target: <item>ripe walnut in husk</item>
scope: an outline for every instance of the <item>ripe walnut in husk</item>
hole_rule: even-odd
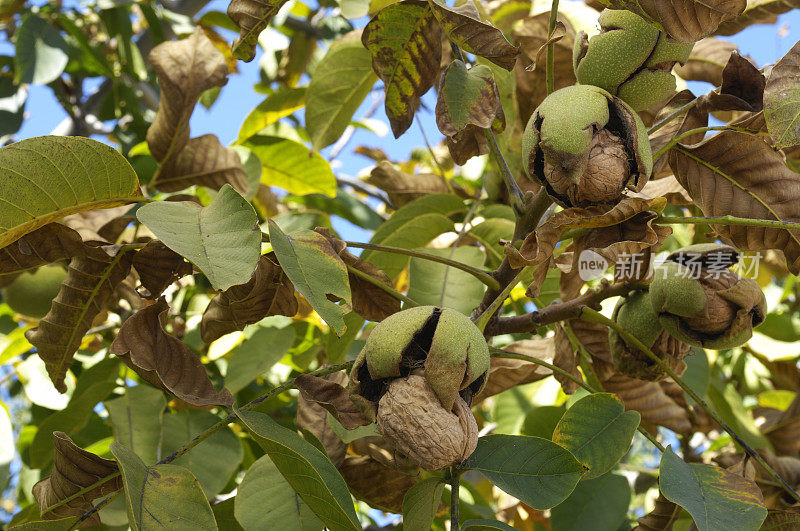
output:
[[[487,345],[480,331],[469,318],[452,309],[427,306],[409,309],[390,316],[372,330],[351,371],[349,387],[351,397],[369,419],[377,420],[379,429],[386,439],[394,444],[396,449],[425,469],[436,470],[460,462],[473,451],[477,440],[477,426],[468,405],[472,396],[480,391],[485,383],[490,358]]]
[[[578,82],[599,87],[620,98],[637,111],[644,110],[667,99],[676,90],[676,80],[671,70],[676,63],[684,64],[688,59],[694,44],[675,43],[665,34],[637,15],[628,10],[603,10],[598,20],[601,27],[601,33],[590,38],[582,31],[576,38],[573,54],[573,64]]]
[[[688,354],[690,346],[671,336],[660,324],[657,316],[654,312],[648,291],[637,291],[621,299],[616,305],[613,316],[614,320],[646,346],[674,371],[681,374],[686,366],[681,360]],[[609,340],[612,358],[616,367],[623,374],[636,379],[655,381],[662,379],[666,374],[662,367],[646,354],[627,342],[612,328],[609,332]]]
[[[716,244],[699,244],[684,248],[669,255],[666,262],[657,268],[650,289],[652,305],[663,327],[676,338],[691,345],[715,349],[732,348],[743,344],[751,338],[753,328],[763,322],[766,311],[766,302],[762,291],[754,280],[742,278],[728,268],[738,262],[738,251],[732,247]]]
[[[615,204],[621,200],[624,190],[640,191],[647,182],[653,166],[651,150],[645,127],[638,115],[623,101],[600,88],[587,85],[578,85],[558,90],[547,97],[531,116],[524,133],[522,145],[523,167],[529,177],[543,185],[550,196],[564,207],[584,207],[600,203]]]

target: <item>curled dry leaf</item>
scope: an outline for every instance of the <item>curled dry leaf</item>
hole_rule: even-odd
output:
[[[192,274],[194,268],[183,257],[170,249],[159,240],[152,240],[133,257],[132,264],[138,275],[142,286],[148,291],[147,298],[152,299],[158,298],[166,288],[181,277]]]
[[[796,456],[800,451],[800,395],[796,395],[786,410],[781,411],[770,408],[754,411],[754,414],[759,414],[765,417],[765,422],[760,425],[760,429],[772,444],[777,455],[783,455]]]
[[[395,207],[399,208],[421,197],[431,194],[446,194],[452,192],[447,182],[441,175],[428,173],[418,173],[410,174],[399,170],[386,159],[378,163],[376,167],[372,169],[370,175],[365,181],[387,192],[390,200]]]
[[[742,56],[735,49],[731,54],[727,63],[722,72],[722,83],[720,88],[701,97],[697,107],[705,109],[712,111],[739,111],[758,112],[763,108],[764,92],[766,82],[764,76],[750,59]]]
[[[660,491],[655,503],[654,508],[646,515],[638,519],[638,524],[633,531],[666,531],[671,530],[673,525],[677,520],[681,513],[681,508],[674,503],[665,498]]]
[[[473,125],[467,125],[463,130],[450,137],[446,137],[445,140],[448,150],[454,162],[459,165],[464,165],[470,159],[476,156],[484,155],[490,152],[489,144],[484,131]]]
[[[631,196],[651,200],[660,197],[665,197],[669,204],[679,206],[688,206],[693,204],[692,200],[688,193],[680,184],[672,174],[656,180],[650,180],[641,192],[631,194]]]
[[[384,7],[372,18],[362,32],[362,42],[372,56],[373,70],[385,84],[385,107],[395,138],[399,137],[411,125],[421,97],[432,87],[438,74],[442,48],[442,36],[441,29],[426,1],[406,0]]]
[[[797,80],[800,75],[800,42],[797,42],[792,48],[781,60],[776,63],[769,75],[764,95],[764,112],[767,128],[778,149],[794,148],[800,145],[800,91]]]
[[[674,138],[691,130],[708,126],[708,110],[704,110],[694,106],[662,127],[650,136],[651,149],[655,153],[664,147]],[[656,116],[654,122],[659,123],[695,99],[694,93],[688,90],[683,90],[672,97],[665,105]],[[672,174],[668,161],[668,157],[662,156],[654,162],[653,175],[652,180],[648,181],[648,184]],[[687,144],[699,142],[703,139],[705,133],[701,132],[690,135],[682,140]]]
[[[661,0],[602,0],[602,3],[613,9],[627,9],[654,23],[667,34],[679,42],[691,43],[716,32],[721,23],[734,19],[743,13],[747,4],[747,0],[672,0],[668,2]]]
[[[81,238],[85,242],[115,243],[126,227],[136,219],[132,216],[126,214],[132,209],[127,205],[113,208],[92,210],[77,213],[66,217],[61,220],[63,224],[79,233]]]
[[[554,340],[555,354],[553,361],[553,365],[564,370],[579,380],[583,381],[582,375],[578,369],[578,358],[571,342],[562,325],[558,324],[555,328]],[[557,372],[552,373],[556,379],[561,385],[565,393],[572,394],[579,387],[578,383]]]
[[[131,252],[120,246],[105,246],[101,247],[87,247],[87,254],[71,259],[67,275],[47,315],[40,321],[38,326],[26,332],[25,336],[37,349],[38,354],[45,363],[48,373],[56,388],[61,392],[66,392],[64,378],[75,353],[80,345],[83,337],[90,328],[95,317],[102,312],[111,301],[116,288],[127,276],[131,266]]]
[[[253,275],[247,283],[233,286],[215,296],[204,312],[201,323],[201,336],[204,342],[209,343],[228,333],[244,329],[245,325],[253,324],[270,315],[294,316],[298,310],[298,304],[294,294],[294,287],[279,265],[273,252],[260,257]]]
[[[464,50],[486,59],[509,71],[513,69],[519,50],[517,46],[513,45],[507,40],[502,31],[483,19],[474,2],[469,0],[454,7],[448,7],[444,0],[429,0],[429,4],[434,14],[451,41],[459,46]]]
[[[799,222],[800,218],[796,206],[800,198],[800,175],[787,168],[782,156],[760,138],[731,131],[724,131],[692,146],[679,145],[670,152],[670,164],[678,180],[707,217],[729,215],[745,218]],[[755,227],[711,225],[723,241],[730,242],[740,249],[754,251],[772,249],[781,250],[786,256],[788,269],[795,274],[800,273],[800,231]]]
[[[347,484],[348,488],[355,498],[364,501],[374,508],[393,513],[402,513],[402,502],[406,493],[416,482],[416,478],[405,474],[378,461],[367,455],[360,456],[347,456],[342,464],[338,467]]]
[[[119,476],[87,491],[63,505],[49,512],[48,508],[63,500],[72,496],[100,480],[118,472],[118,466],[114,460],[105,459],[79,448],[65,433],[57,431],[53,433],[54,449],[54,463],[51,475],[35,484],[33,488],[33,495],[39,506],[41,516],[46,520],[56,519],[72,516],[80,516],[92,508],[92,500],[118,490],[122,488],[122,480]],[[83,523],[82,527],[101,525],[99,514],[95,513]]]
[[[308,400],[305,393],[301,392],[298,396],[298,401],[295,422],[298,429],[307,430],[315,436],[323,445],[331,461],[339,468],[346,456],[348,445],[338,437],[329,424],[328,419],[328,411],[321,405],[312,400]],[[344,371],[325,376],[325,381],[338,385],[346,384],[347,377]]]
[[[349,391],[338,382],[327,379],[306,374],[302,374],[296,378],[295,383],[297,387],[301,392],[305,400],[315,403],[331,413],[342,425],[346,429],[350,430],[370,424],[370,420],[366,418],[358,407],[351,401]]]
[[[118,356],[143,379],[157,387],[166,390],[185,402],[197,406],[223,405],[228,406],[233,404],[234,399],[227,389],[216,391],[201,362],[184,343],[168,334],[163,327],[169,306],[162,296],[157,302],[137,312],[124,323],[110,347],[109,351]]]
[[[787,12],[794,8],[800,8],[800,1],[796,0],[751,0],[747,2],[747,8],[737,17],[726,21],[720,24],[715,34],[726,36],[733,35],[754,24],[760,24],[773,23],[777,21],[777,16]]]
[[[691,429],[691,424],[687,410],[681,407],[667,395],[659,383],[633,379],[620,374],[614,374],[602,384],[604,390],[616,394],[621,400],[625,406],[626,410],[636,410],[642,415],[642,424],[651,426],[655,425],[665,427],[679,433],[684,433]]]
[[[473,406],[485,399],[500,393],[515,386],[534,382],[545,378],[551,374],[550,370],[533,362],[524,360],[493,357],[490,362],[489,375],[485,386],[482,391],[473,398]],[[520,340],[505,346],[503,350],[526,355],[551,363],[555,355],[554,338],[550,337]]]
[[[232,52],[234,57],[248,62],[254,58],[256,45],[260,34],[268,25],[270,21],[286,0],[232,0],[228,7],[227,14],[240,30],[240,36],[232,43]]]
[[[710,83],[716,87],[722,85],[722,73],[733,51],[738,50],[738,46],[730,42],[713,37],[709,37],[696,42],[687,62],[683,65],[676,64],[675,71],[682,79],[689,81],[702,81]]]
[[[147,142],[151,153],[156,160],[163,163],[179,154],[189,140],[189,120],[193,110],[201,94],[210,88],[223,86],[226,82],[228,67],[224,56],[206,36],[199,27],[190,37],[182,40],[165,42],[155,47],[149,55],[149,59],[156,71],[161,91],[161,99],[155,119],[147,132]]]
[[[0,249],[0,275],[14,275],[30,269],[65,259],[85,254],[85,248],[80,236],[77,231],[57,223],[51,223],[27,234],[6,247]]]

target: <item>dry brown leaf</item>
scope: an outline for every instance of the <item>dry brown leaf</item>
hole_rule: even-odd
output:
[[[553,361],[553,365],[564,370],[581,381],[583,381],[582,375],[578,369],[578,357],[568,336],[563,327],[558,323],[553,330],[555,330],[554,341],[555,355]],[[579,387],[578,383],[557,372],[552,373],[556,379],[561,385],[565,393],[572,394]]]
[[[633,531],[671,531],[681,512],[681,508],[674,503],[665,498],[660,491],[657,499],[656,499],[654,508],[650,513],[638,519],[638,524]]]
[[[470,159],[476,156],[488,154],[490,150],[486,136],[483,130],[473,125],[468,125],[465,129],[450,137],[444,139],[453,162],[458,165],[464,165]]]
[[[633,379],[620,374],[614,374],[602,384],[605,391],[618,395],[627,410],[637,410],[641,415],[643,423],[662,426],[680,433],[685,433],[690,430],[692,426],[687,411],[679,405],[665,393],[659,383]]]
[[[50,476],[33,485],[33,495],[39,506],[41,516],[46,520],[58,519],[70,516],[80,516],[92,508],[92,500],[123,488],[121,475],[87,491],[53,511],[47,511],[49,507],[75,494],[100,480],[118,472],[118,467],[116,461],[102,458],[80,448],[63,432],[57,431],[53,433],[54,451],[54,461],[53,470]],[[101,525],[99,514],[95,513],[80,526],[82,527]]]
[[[735,49],[731,54],[727,63],[722,72],[722,84],[720,88],[705,95],[700,98],[698,104],[698,109],[713,111],[738,111],[757,112],[762,110],[764,102],[765,77],[751,60],[740,55]]]
[[[157,302],[137,312],[126,320],[110,347],[109,351],[119,357],[142,378],[155,386],[171,393],[181,400],[195,406],[224,405],[229,407],[234,400],[227,388],[217,392],[209,378],[203,365],[186,344],[166,333],[163,327],[169,306],[162,296]]]
[[[738,46],[730,42],[712,37],[700,40],[695,44],[687,62],[683,65],[675,64],[675,71],[680,77],[688,81],[702,81],[710,83],[716,87],[722,85],[722,73],[733,51],[737,50]]]
[[[747,7],[743,13],[737,17],[722,23],[721,23],[715,34],[726,36],[733,35],[754,24],[767,24],[776,22],[777,15],[788,12],[794,8],[800,8],[800,0],[750,0]]]
[[[338,468],[344,478],[350,491],[355,498],[363,501],[375,508],[397,514],[402,513],[402,502],[406,493],[416,482],[416,478],[405,474],[393,468],[388,467],[376,460],[368,456],[348,456]]]
[[[708,111],[699,109],[695,106],[669,122],[650,136],[651,149],[655,153],[664,147],[674,138],[691,130],[708,126]],[[694,93],[688,90],[683,90],[672,97],[665,105],[656,116],[654,122],[658,123],[672,115],[676,111],[695,99]],[[668,161],[668,157],[662,156],[654,162],[653,175],[648,184],[672,174]],[[682,140],[685,144],[689,144],[701,141],[705,135],[704,131],[690,135]]]
[[[76,231],[57,223],[51,223],[27,234],[6,247],[0,249],[0,275],[11,275],[54,262],[84,254],[85,248],[80,236]]]
[[[153,157],[160,162],[164,162],[180,153],[189,140],[189,120],[193,110],[201,94],[210,88],[223,86],[227,82],[228,67],[224,56],[206,36],[201,28],[197,28],[191,36],[183,40],[165,42],[157,46],[150,52],[149,59],[156,71],[161,91],[161,99],[155,119],[147,132],[147,142]]]
[[[338,467],[343,461],[347,452],[348,445],[337,436],[330,426],[328,420],[328,411],[320,405],[306,399],[304,393],[299,393],[297,400],[297,409],[295,422],[298,429],[307,430],[315,436],[323,445],[331,461]],[[346,372],[336,372],[324,378],[341,385],[345,385],[347,380]]]
[[[216,136],[212,134],[208,134],[188,140],[185,146],[177,155],[164,161],[162,166],[154,181],[150,183],[153,187],[165,192],[176,192],[194,185],[201,185],[218,191],[224,184],[231,184],[240,194],[247,195],[249,191],[247,175],[242,167],[239,155],[233,150],[222,146]]]
[[[760,138],[731,131],[724,131],[693,146],[679,145],[670,152],[670,164],[677,178],[706,216],[731,216],[755,219],[767,219],[796,222],[800,221],[800,212],[796,207],[800,199],[800,175],[787,168],[781,155]],[[721,238],[742,250],[754,251],[772,249],[781,250],[786,256],[788,269],[795,274],[800,273],[800,232],[780,229],[738,226],[711,225]]]
[[[138,274],[141,283],[148,293],[146,298],[153,299],[159,297],[166,288],[181,277],[192,274],[193,266],[180,255],[171,250],[159,240],[150,241],[135,255],[132,261],[132,265]]]
[[[296,378],[295,383],[305,399],[317,404],[333,415],[342,425],[346,429],[351,430],[371,423],[351,399],[347,389],[335,381],[306,374],[302,374]]]
[[[482,391],[473,398],[473,406],[485,399],[500,393],[515,386],[533,382],[543,379],[552,374],[550,370],[533,362],[524,360],[493,357],[490,363],[489,375],[485,386]],[[551,363],[555,355],[555,350],[553,337],[520,340],[503,347],[503,350],[533,357]]]
[[[656,180],[650,180],[640,193],[631,193],[631,196],[651,200],[657,197],[665,197],[670,204],[678,206],[687,206],[693,204],[690,196],[671,173],[667,176]]]
[[[273,252],[260,257],[253,275],[247,283],[231,287],[215,296],[204,312],[201,323],[201,336],[204,342],[209,343],[228,333],[243,329],[246,325],[255,323],[269,315],[279,315],[294,316],[298,310],[298,304],[294,294],[294,287],[279,265]]]
[[[599,323],[593,323],[578,319],[568,321],[568,325],[578,342],[582,345],[585,351],[590,355],[596,377],[602,382],[608,379],[616,370],[613,365],[610,349],[608,333],[608,329],[603,325]]]
[[[111,301],[116,288],[127,276],[131,266],[131,252],[118,246],[104,246],[102,247],[87,247],[87,254],[73,258],[70,263],[67,275],[47,315],[40,321],[38,326],[26,332],[25,336],[37,349],[38,354],[45,363],[48,373],[56,388],[61,392],[66,392],[64,378],[75,353],[80,345],[83,337],[92,325],[96,316],[103,312]]]
[[[79,233],[84,242],[115,243],[118,238],[126,227],[135,220],[134,216],[126,215],[130,210],[130,205],[124,205],[115,208],[91,210],[70,215],[63,218],[60,222]]]
[[[734,19],[743,13],[747,4],[746,0],[605,0],[602,2],[613,9],[627,9],[659,25],[668,35],[681,42],[692,43],[716,32],[721,23]]]
[[[764,408],[772,411],[756,410],[756,413],[766,417],[766,422],[759,427],[772,444],[777,455],[782,455],[797,456],[800,451],[800,394],[797,394],[787,409],[783,412],[769,408]]]
[[[240,36],[234,40],[232,47],[233,56],[246,62],[251,61],[255,55],[255,48],[260,34],[268,25],[273,16],[277,13],[286,0],[232,0],[228,7],[227,14],[240,30]]]
[[[440,175],[427,173],[417,173],[411,174],[398,170],[389,161],[382,161],[372,170],[369,177],[365,181],[386,192],[394,206],[398,208],[414,200],[429,194],[445,194],[452,192],[444,178]]]

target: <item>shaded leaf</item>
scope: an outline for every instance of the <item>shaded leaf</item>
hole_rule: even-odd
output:
[[[505,120],[498,90],[491,69],[484,65],[476,65],[468,70],[464,62],[456,60],[449,65],[443,73],[438,90],[438,96],[436,110],[436,122],[441,133],[449,137],[455,136],[470,125],[483,129],[493,128],[497,133],[505,128]]]
[[[229,184],[242,194],[247,195],[249,191],[248,177],[244,170],[239,156],[236,151],[221,145],[216,135],[208,134],[195,138],[189,139],[177,155],[164,160],[156,178],[151,181],[150,185],[158,190],[166,192],[176,192],[194,185],[201,185],[218,191],[224,184]]]
[[[361,526],[357,517],[344,480],[329,460],[312,445],[291,431],[280,426],[268,416],[262,413],[237,411],[239,417],[256,441],[269,455],[275,465],[289,484],[312,509],[325,525],[333,529],[361,530]]]
[[[469,273],[444,264],[420,258],[414,257],[410,260],[408,297],[423,305],[430,305],[447,307],[455,309],[465,314],[469,314],[481,301],[485,290],[482,282]],[[424,253],[451,259],[481,269],[486,255],[479,247],[465,246],[452,248],[438,249],[421,249]]]
[[[117,443],[111,443],[111,450],[118,462],[122,473],[129,524],[134,531],[138,531],[163,527],[171,530],[188,531],[199,529],[217,529],[212,510],[196,478],[185,468],[168,464],[146,467],[139,457],[128,448]]]
[[[576,459],[564,448],[550,441],[536,437],[504,435],[489,435],[479,439],[478,445],[474,453],[464,462],[464,467],[478,470],[499,488],[534,508],[541,510],[553,507],[568,497],[582,476],[584,469]]]
[[[486,520],[474,519],[466,521],[462,524],[461,531],[489,531],[493,530],[506,531],[512,531],[516,529],[503,522],[495,520]]]
[[[441,478],[432,477],[423,480],[417,483],[407,491],[403,500],[402,509],[404,527],[411,529],[430,529],[436,514],[444,488],[444,484]]]
[[[225,185],[209,205],[204,208],[193,202],[175,202],[159,201],[142,206],[137,212],[137,218],[169,247],[197,266],[207,276],[214,288],[223,290],[235,285],[247,282],[255,270],[260,252],[260,233],[257,228],[257,217],[251,205],[229,185]]]
[[[641,414],[642,422],[647,424],[663,426],[679,433],[685,433],[691,429],[691,424],[687,411],[683,408],[668,395],[659,383],[633,379],[619,374],[615,374],[603,383],[603,389],[616,395],[621,399],[627,410],[636,410]]]
[[[277,186],[284,189],[293,194],[302,195],[318,193],[331,197],[336,197],[336,180],[329,163],[317,153],[311,151],[303,144],[297,141],[281,137],[260,135],[250,138],[244,145],[249,149],[260,159],[262,167],[261,183],[270,186]]]
[[[404,0],[381,9],[370,21],[364,29],[361,38],[364,45],[371,54],[373,70],[385,84],[385,107],[395,138],[399,137],[411,125],[421,97],[432,87],[438,74],[442,48],[442,36],[441,29],[427,3],[419,0]]]
[[[0,249],[0,275],[12,275],[54,262],[80,255],[85,253],[84,246],[79,234],[75,231],[58,223],[51,223],[25,235],[6,247]]]
[[[238,38],[234,40],[232,47],[233,56],[247,62],[251,61],[255,55],[255,47],[258,41],[258,37],[264,29],[268,26],[271,19],[285,2],[285,0],[232,0],[228,7],[227,13],[231,20],[239,27],[240,33]]]
[[[161,430],[162,418],[166,405],[166,401],[161,390],[144,385],[139,385],[126,388],[125,392],[121,397],[110,400],[104,402],[112,424],[115,442],[126,446],[133,451],[146,463],[155,463],[158,458],[158,452],[161,441]]]
[[[81,516],[92,507],[91,500],[118,490],[122,487],[121,477],[117,477],[89,490],[58,508],[48,511],[49,507],[118,472],[118,468],[115,461],[99,457],[76,446],[70,438],[62,432],[57,431],[52,434],[55,448],[53,470],[50,476],[36,483],[33,488],[33,495],[37,502],[43,518],[53,520],[69,516]],[[100,525],[100,519],[95,512],[84,525]]]
[[[185,402],[198,406],[217,405],[231,406],[233,398],[228,390],[224,389],[217,393],[201,362],[191,351],[188,346],[176,338],[166,333],[164,325],[169,307],[162,296],[157,302],[137,312],[126,320],[108,350],[119,357],[142,378],[155,386],[166,390]]]
[[[305,87],[301,88],[289,88],[275,92],[269,96],[251,111],[245,119],[239,131],[238,142],[242,142],[257,134],[263,129],[284,117],[289,116],[304,106],[307,91]]]
[[[260,257],[252,277],[244,284],[232,286],[214,297],[204,311],[201,323],[201,335],[204,342],[209,343],[228,333],[244,329],[245,325],[253,324],[270,315],[294,316],[298,310],[298,304],[294,294],[294,286],[281,268],[274,253],[269,253]]]
[[[489,375],[486,384],[481,392],[474,397],[473,404],[488,397],[493,396],[518,385],[534,382],[545,378],[551,374],[550,370],[533,362],[517,359],[511,359],[492,357],[490,363]],[[514,352],[538,358],[551,364],[555,353],[553,337],[520,340],[503,347],[507,351]]]
[[[627,480],[624,476],[613,474],[608,474],[604,476],[580,482],[567,500],[552,509],[551,518],[553,528],[562,531],[580,531],[588,529],[595,531],[616,531],[624,524],[631,499],[631,488]]]
[[[736,44],[713,37],[708,37],[695,43],[688,60],[683,65],[675,64],[675,73],[687,81],[705,81],[718,88],[722,83],[722,74],[732,52],[739,48]]]
[[[141,195],[136,174],[125,158],[112,147],[87,138],[46,136],[26,139],[0,149],[0,179],[4,184],[0,193],[0,249],[26,234],[65,216],[86,210],[106,208],[130,202],[132,197]]]
[[[748,0],[747,7],[742,14],[735,18],[721,23],[716,33],[720,35],[733,35],[754,24],[774,23],[777,19],[777,15],[790,11],[791,9],[800,7],[800,2],[797,0]]]
[[[265,524],[278,529],[305,531],[322,530],[323,524],[285,480],[268,455],[264,455],[250,466],[237,490],[235,501],[235,514],[238,521],[246,531],[265,529]]]
[[[578,368],[578,358],[572,344],[563,327],[558,323],[554,329],[554,344],[555,354],[553,360],[553,365],[564,370],[582,382],[583,378]],[[578,383],[555,371],[553,375],[560,384],[565,393],[571,394],[579,387]]]
[[[395,207],[399,208],[421,197],[431,194],[447,194],[451,192],[448,182],[440,175],[429,173],[415,173],[409,174],[398,169],[388,161],[382,161],[371,170],[370,175],[365,181],[387,192],[390,200]]]
[[[315,401],[307,398],[302,391],[298,396],[297,410],[295,419],[295,423],[298,429],[308,431],[319,440],[332,463],[339,468],[344,460],[346,455],[349,441],[343,441],[334,430],[334,426],[337,422],[327,410]],[[344,385],[348,379],[344,372],[337,372],[325,377],[325,379],[335,383]],[[339,423],[338,429],[344,430]]]
[[[131,210],[130,206],[125,205],[117,207],[97,210],[88,210],[67,216],[59,222],[79,233],[84,242],[115,243],[124,230],[134,221],[136,217],[126,214]]]
[[[193,270],[192,265],[181,256],[169,248],[162,242],[158,240],[152,240],[132,258],[132,265],[139,276],[141,284],[148,291],[147,298],[154,299],[159,297],[168,286],[184,276],[192,274]]]
[[[609,472],[628,451],[631,445],[632,439],[640,420],[640,415],[634,411],[625,411],[622,403],[610,393],[596,393],[580,399],[567,410],[556,427],[552,440],[568,449],[579,461],[589,468],[584,478],[589,479],[597,478]]]
[[[95,317],[102,312],[111,301],[116,287],[126,278],[131,266],[131,252],[118,246],[93,247],[87,255],[73,258],[70,263],[67,275],[47,315],[40,321],[38,326],[26,332],[25,336],[37,349],[38,356],[45,362],[49,375],[55,386],[62,393],[66,391],[64,380],[68,368],[85,334],[90,328]]]
[[[659,490],[659,494],[654,503],[654,507],[648,514],[638,519],[638,525],[634,531],[669,531],[677,520],[681,512],[681,508],[674,503],[666,499]]]
[[[333,43],[326,54],[315,67],[308,90],[305,118],[306,128],[312,143],[312,148],[317,151],[337,141],[349,125],[354,114],[377,81],[377,77],[373,71],[370,53],[363,45],[357,33],[350,33]]]
[[[23,18],[22,23],[15,32],[15,50],[14,59],[17,82],[38,85],[45,85],[57,79],[63,72],[68,63],[68,45],[57,29],[41,16],[30,14]]]
[[[800,515],[794,512],[774,510],[776,511],[769,511],[766,519],[761,526],[760,531],[789,531],[796,529],[800,526]]]
[[[225,377],[225,386],[234,394],[244,388],[261,375],[267,371],[285,355],[294,342],[295,332],[291,326],[273,326],[262,324],[257,326],[254,332],[238,346],[229,359]],[[265,353],[264,345],[270,345]]]
[[[676,456],[670,447],[662,454],[659,482],[661,490],[665,497],[683,507],[693,517],[695,524],[700,531],[724,529],[755,529],[762,523],[767,515],[761,492],[755,483],[739,475],[720,468],[704,464],[686,463]]]
[[[351,430],[371,423],[350,399],[349,391],[338,382],[305,374],[302,374],[295,379],[295,385],[303,394],[304,398],[319,405],[332,414],[342,425],[345,429]]]
[[[483,20],[475,4],[471,1],[464,2],[456,7],[448,7],[444,0],[429,0],[429,4],[436,18],[451,41],[459,46],[464,50],[486,59],[509,71],[513,69],[519,49],[508,41],[501,30],[495,27],[489,22]]]
[[[347,455],[338,469],[344,478],[350,491],[355,498],[363,501],[377,509],[393,513],[402,513],[405,494],[416,484],[417,478],[387,464],[385,460],[380,460],[368,455]],[[414,474],[418,474],[417,470]]]
[[[797,81],[800,70],[800,42],[797,42],[785,56],[774,65],[768,78],[764,96],[764,112],[767,128],[778,149],[792,148],[800,145],[800,92]]]
[[[341,336],[346,328],[343,318],[352,308],[352,298],[346,266],[328,240],[320,234],[303,228],[288,235],[284,234],[275,222],[270,218],[269,223],[270,242],[284,272],[294,284],[298,292],[306,298],[314,309],[331,327],[337,335]]]

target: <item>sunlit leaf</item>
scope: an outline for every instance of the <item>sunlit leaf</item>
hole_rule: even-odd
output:
[[[800,74],[800,41],[793,46],[793,47],[783,58],[774,65],[768,78],[764,94],[764,112],[767,128],[777,148],[782,149],[794,147],[800,144],[800,88],[797,81]]]
[[[302,108],[305,104],[306,88],[289,88],[273,93],[252,110],[246,117],[239,131],[238,142],[242,142],[257,134],[261,130],[270,125]]]
[[[407,491],[403,500],[403,524],[410,529],[430,529],[439,506],[441,495],[444,488],[444,484],[440,478],[427,478],[416,484]]]
[[[123,396],[105,402],[113,428],[115,441],[130,448],[146,463],[151,464],[155,463],[158,457],[158,450],[161,440],[161,426],[163,413],[166,406],[166,401],[162,391],[146,385],[138,385],[133,387],[128,387]]]
[[[282,188],[293,194],[302,195],[317,193],[332,197],[336,196],[336,180],[329,163],[317,153],[312,152],[304,145],[297,141],[285,138],[259,135],[249,139],[244,145],[257,155],[262,165],[261,183]]]
[[[55,80],[61,75],[69,60],[67,43],[58,31],[42,17],[30,14],[22,19],[22,23],[15,33],[16,52],[14,56],[16,67],[16,80],[21,83],[26,83],[38,85],[45,85]]]

